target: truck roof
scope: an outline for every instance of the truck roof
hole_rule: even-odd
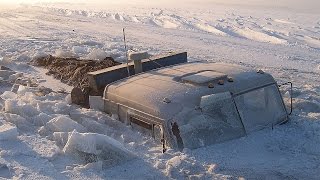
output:
[[[234,95],[241,94],[253,89],[275,83],[275,81],[272,76],[266,73],[257,73],[257,71],[237,65],[221,63],[197,62],[191,62],[173,66],[157,69],[132,76],[112,83],[107,86],[104,93],[104,98],[109,100],[149,114],[157,117],[166,121],[171,119],[185,108],[193,108],[198,107],[202,96],[229,91]]]

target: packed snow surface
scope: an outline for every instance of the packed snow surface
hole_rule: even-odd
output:
[[[8,6],[9,2],[3,6],[0,1],[0,64],[13,70],[0,70],[0,178],[39,179],[318,179],[320,175],[320,28],[319,0],[300,1],[281,0],[277,2],[263,2],[259,0],[233,1],[211,0],[197,1],[189,0],[172,4],[167,0],[144,3],[139,0],[127,2],[123,0],[94,4],[88,4],[84,1],[74,1],[55,3],[37,3],[31,0],[21,5]],[[135,52],[146,52],[153,54],[165,51],[188,51],[189,61],[198,60],[239,64],[246,67],[263,70],[272,74],[279,83],[293,81],[293,111],[289,123],[260,131],[238,139],[193,150],[185,149],[181,152],[170,149],[162,154],[162,148],[147,135],[140,133],[97,110],[91,109],[83,109],[70,103],[70,87],[46,75],[46,71],[28,64],[32,59],[50,54],[65,57],[91,58],[100,60],[107,56],[111,56],[121,63],[126,60],[122,28],[125,28],[128,50]],[[54,91],[39,95],[39,88],[32,87],[33,83],[50,88]],[[289,87],[282,85],[281,90],[288,103]],[[24,85],[11,88],[14,81]],[[95,109],[101,109],[98,103]]]

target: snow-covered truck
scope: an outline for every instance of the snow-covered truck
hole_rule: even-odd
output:
[[[109,68],[100,71],[89,73],[89,78],[92,85],[99,92],[99,87],[104,89],[103,95],[104,111],[109,114],[115,116],[121,121],[151,136],[162,145],[164,152],[167,147],[181,150],[185,148],[196,148],[241,137],[252,132],[277,125],[288,121],[288,113],[277,83],[271,75],[260,70],[258,71],[237,65],[221,63],[199,62],[187,62],[187,53],[172,54],[145,60],[137,60],[132,64]]]

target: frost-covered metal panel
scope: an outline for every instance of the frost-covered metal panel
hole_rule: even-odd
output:
[[[104,98],[150,114],[166,120],[172,119],[177,114],[184,108],[192,108],[199,105],[201,97],[206,95],[229,91],[234,94],[236,94],[269,84],[274,83],[274,79],[268,73],[260,74],[255,71],[240,66],[220,63],[193,62],[155,70],[144,73],[122,80],[110,84],[105,88]],[[224,84],[220,85],[214,81],[214,88],[208,88],[208,84],[206,83],[200,85],[187,83],[180,81],[182,77],[204,71],[212,71],[227,75],[233,78],[233,82],[229,82],[225,80]],[[165,103],[163,99],[169,99],[171,103]]]

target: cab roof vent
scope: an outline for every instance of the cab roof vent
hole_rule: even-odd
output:
[[[225,74],[213,71],[203,71],[198,73],[185,76],[180,79],[184,82],[185,82],[193,84],[202,84],[206,83],[223,79],[227,77],[227,75]]]

